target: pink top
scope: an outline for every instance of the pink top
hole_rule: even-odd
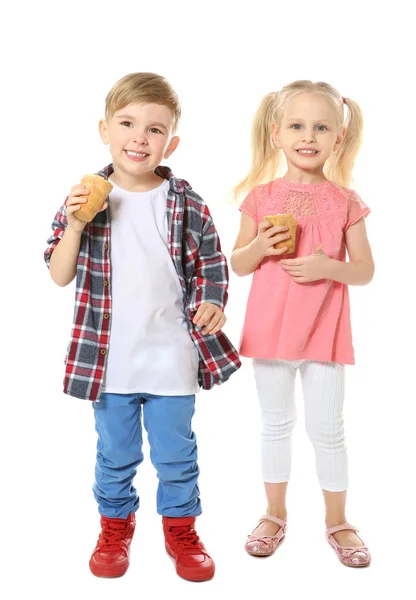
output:
[[[268,215],[290,213],[298,220],[296,250],[293,254],[265,257],[254,273],[240,345],[240,355],[248,357],[290,360],[305,359],[354,365],[354,355],[351,331],[349,298],[347,285],[325,279],[310,283],[295,283],[287,272],[278,265],[282,257],[293,258],[312,254],[318,244],[322,244],[323,250],[330,258],[346,261],[344,231],[361,218],[368,215],[370,211],[355,192],[329,181],[316,184],[296,184],[280,178],[269,183],[258,186],[252,190],[239,208],[252,218],[257,225]]]

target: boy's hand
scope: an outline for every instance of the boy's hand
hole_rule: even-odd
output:
[[[71,189],[70,194],[66,203],[66,210],[68,225],[69,228],[76,232],[81,233],[84,229],[87,223],[83,222],[74,215],[74,212],[78,211],[81,207],[81,205],[86,203],[89,192],[82,184],[76,184]],[[107,208],[108,204],[106,201],[99,212],[103,211]]]
[[[200,327],[204,327],[201,333],[204,335],[209,334],[214,334],[221,330],[226,321],[226,317],[220,307],[214,304],[205,301],[200,307],[193,318],[193,323]]]

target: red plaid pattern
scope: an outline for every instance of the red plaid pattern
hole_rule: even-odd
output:
[[[188,330],[200,356],[198,379],[202,388],[208,389],[227,380],[241,365],[238,353],[224,333],[203,336],[191,321],[192,317],[204,301],[219,305],[223,311],[227,302],[228,270],[226,259],[221,250],[219,238],[207,206],[185,180],[176,179],[168,167],[157,167],[156,174],[169,180],[169,189],[167,201],[167,212],[169,228],[169,250],[183,290],[184,311],[187,318]],[[75,307],[72,332],[65,363],[64,392],[75,397],[94,401],[98,400],[104,377],[111,330],[111,308],[110,213],[109,209],[97,214],[93,221],[87,224],[82,235],[77,264]],[[65,203],[57,213],[52,224],[52,233],[47,242],[48,246],[44,254],[45,262],[49,268],[51,255],[62,237],[67,226]],[[110,164],[97,174],[107,179],[114,169]]]

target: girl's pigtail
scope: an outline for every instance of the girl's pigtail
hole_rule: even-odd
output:
[[[343,141],[338,151],[328,162],[325,170],[327,178],[345,187],[351,187],[352,173],[355,161],[361,146],[363,134],[363,119],[361,110],[357,103],[350,99],[344,98],[343,100],[349,113],[346,125],[346,133]]]
[[[276,94],[273,92],[266,95],[263,99],[255,115],[252,126],[251,135],[252,160],[250,169],[247,175],[234,189],[233,196],[237,199],[260,183],[272,180],[275,176],[278,164],[278,152],[272,141],[271,134],[271,126],[275,106]]]

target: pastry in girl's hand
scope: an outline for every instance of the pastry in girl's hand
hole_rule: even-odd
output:
[[[264,220],[272,222],[276,226],[288,226],[288,233],[290,234],[290,238],[274,245],[275,250],[287,246],[287,253],[292,253],[295,251],[296,243],[296,238],[297,222],[295,218],[290,214],[279,214],[275,215],[265,216]]]

